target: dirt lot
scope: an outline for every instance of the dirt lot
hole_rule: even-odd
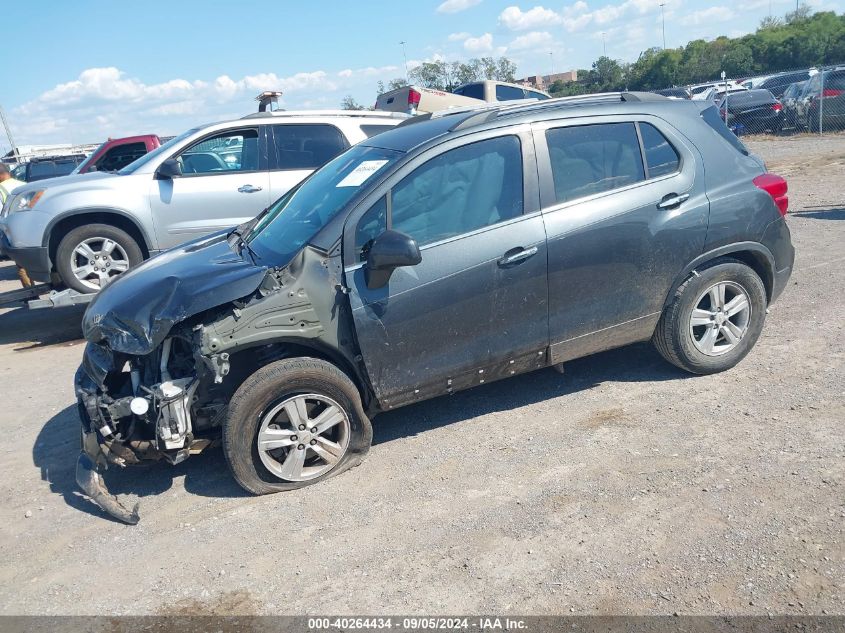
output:
[[[845,136],[818,139],[797,137],[751,141],[750,146],[790,180],[793,238],[798,250],[796,270],[784,297],[772,307],[763,336],[753,352],[736,370],[709,377],[689,377],[663,362],[649,345],[637,345],[569,363],[566,376],[547,370],[398,411],[375,419],[375,445],[364,465],[313,488],[262,498],[246,497],[230,477],[219,449],[174,467],[163,464],[106,474],[111,490],[141,503],[142,523],[132,528],[114,522],[75,492],[73,473],[79,433],[71,382],[82,352],[78,311],[0,310],[0,482],[0,614],[258,613],[521,613],[525,614],[662,613],[845,613],[845,318]],[[13,268],[0,265],[0,291],[15,288]]]

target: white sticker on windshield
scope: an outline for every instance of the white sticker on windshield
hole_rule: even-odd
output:
[[[370,160],[361,163],[336,185],[337,188],[342,187],[356,187],[362,184],[388,162],[388,160]]]

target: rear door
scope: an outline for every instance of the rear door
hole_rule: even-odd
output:
[[[544,219],[548,236],[549,260],[549,321],[552,363],[648,338],[653,331],[669,289],[679,271],[704,249],[709,205],[704,188],[704,175],[700,156],[691,143],[662,119],[646,117],[609,120],[603,117],[536,124],[535,131]]]
[[[313,172],[347,149],[351,145],[338,127],[327,123],[287,123],[268,126],[268,141],[270,149],[270,201],[276,200],[283,195]]]
[[[252,218],[268,205],[270,200],[270,184],[267,155],[267,145],[263,126],[246,126],[210,134],[173,156],[180,162],[183,176],[170,179],[151,179],[150,206],[161,248],[167,248],[213,232],[235,226]]]
[[[394,175],[349,217],[344,236],[344,260],[358,342],[375,392],[383,405],[390,407],[479,384],[545,364],[548,341],[548,303],[545,229],[539,212],[536,170],[531,136],[527,127],[522,132],[505,134],[500,131],[457,139],[427,152]],[[416,266],[396,269],[386,287],[372,290],[366,287],[364,266],[370,242],[388,227],[412,236],[420,246],[423,261]]]

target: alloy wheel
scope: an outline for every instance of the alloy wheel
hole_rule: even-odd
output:
[[[272,408],[262,416],[257,438],[258,453],[263,464],[272,474],[286,481],[306,481],[326,474],[340,462],[348,448],[351,428],[348,415],[335,401],[323,395],[313,394],[303,394],[288,398]]]
[[[734,282],[719,282],[704,291],[696,301],[690,316],[689,330],[695,347],[704,354],[710,356],[720,356],[736,348],[748,330],[751,318],[751,304],[749,294],[741,285]]]
[[[84,286],[94,291],[98,291],[114,278],[129,269],[129,258],[125,249],[118,243],[112,239],[101,237],[93,237],[84,240],[73,249],[71,256],[71,270],[78,281]]]

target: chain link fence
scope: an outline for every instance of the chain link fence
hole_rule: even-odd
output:
[[[738,135],[767,133],[788,134],[799,132],[822,134],[845,130],[845,63],[801,69],[790,69],[758,76],[731,79],[723,77],[719,80],[686,86],[678,86],[655,92],[673,96],[681,96],[683,90],[695,100],[710,100],[716,104],[727,125]]]

